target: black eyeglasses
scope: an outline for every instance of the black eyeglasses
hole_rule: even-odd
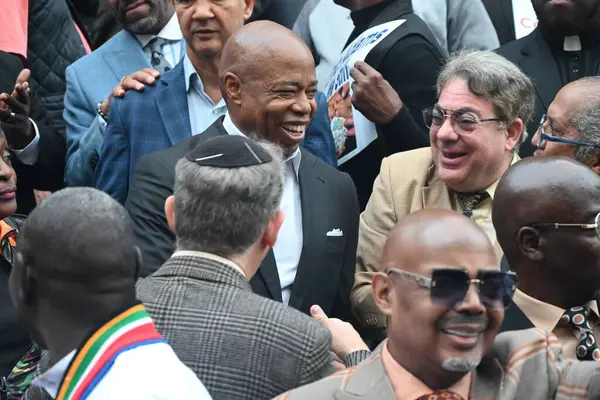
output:
[[[539,127],[540,133],[536,146],[537,148],[541,148],[544,141],[582,146],[594,147],[595,148],[600,148],[600,145],[585,142],[577,141],[566,139],[559,137],[553,136],[545,132],[545,128],[544,127],[548,119],[547,114],[543,114]]]
[[[590,224],[570,223],[537,223],[529,225],[534,228],[540,228],[553,229],[557,230],[561,228],[575,228],[585,230],[590,230],[594,229],[597,236],[600,237],[600,229],[599,225],[600,221],[600,212],[595,218],[594,223]]]
[[[483,123],[490,122],[499,122],[503,120],[499,118],[494,118],[480,119],[475,116],[469,111],[461,111],[443,110],[437,107],[431,107],[421,111],[426,125],[429,129],[439,129],[445,122],[446,118],[450,117],[452,126],[454,130],[457,134],[467,135],[474,131],[477,127]]]
[[[434,269],[430,278],[394,268],[387,269],[387,274],[395,273],[404,279],[414,282],[419,286],[430,290],[432,303],[437,306],[447,308],[452,308],[461,303],[467,294],[471,284],[475,283],[478,287],[480,301],[486,308],[495,309],[505,309],[510,305],[517,286],[518,280],[516,273],[499,271],[479,271],[476,279],[470,279],[467,271],[459,269]]]

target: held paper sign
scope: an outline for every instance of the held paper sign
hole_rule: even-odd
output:
[[[392,32],[407,20],[398,20],[376,26],[366,31],[354,40],[343,52],[328,81],[325,91],[328,101],[328,113],[337,153],[338,165],[342,165],[361,151],[377,137],[377,133],[375,125],[364,117],[359,111],[354,108],[351,101],[352,95],[351,85],[353,81],[349,72],[357,61],[364,61],[370,51]]]

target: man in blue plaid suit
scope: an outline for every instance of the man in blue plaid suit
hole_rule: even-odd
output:
[[[124,204],[136,162],[144,155],[173,146],[182,140],[201,133],[226,112],[227,108],[223,101],[219,87],[218,66],[223,46],[231,34],[241,28],[252,13],[255,0],[225,0],[218,2],[209,2],[194,0],[183,2],[175,0],[176,13],[187,45],[187,51],[182,61],[173,69],[165,73],[155,85],[146,87],[143,92],[128,92],[123,99],[115,99],[111,104],[111,111],[97,168],[95,186]],[[307,132],[305,147],[330,164],[336,164],[335,151],[327,113],[327,104],[323,95],[319,93],[319,112]]]

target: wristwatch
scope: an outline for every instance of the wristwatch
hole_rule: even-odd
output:
[[[106,114],[102,111],[102,107],[101,106],[103,102],[99,102],[96,109],[98,115],[106,122],[108,122],[108,118]]]

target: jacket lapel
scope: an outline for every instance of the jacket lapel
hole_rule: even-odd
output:
[[[267,288],[270,293],[272,299],[276,301],[282,302],[281,287],[276,261],[274,255],[272,248],[263,260],[261,264],[258,272],[264,280]]]
[[[348,370],[351,374],[346,383],[343,389],[339,389],[334,395],[335,399],[340,400],[395,400],[396,398],[394,391],[388,378],[381,358],[381,345],[370,358],[362,363],[355,369]]]
[[[164,87],[157,94],[155,98],[155,104],[159,113],[171,146],[191,136],[191,126],[190,122],[184,73],[183,62],[179,62],[177,66],[170,71],[164,74],[162,79],[158,82]]]
[[[502,384],[504,377],[504,371],[498,359],[494,357],[486,357],[481,362],[474,372],[473,374],[470,398],[477,399],[495,399],[499,397],[499,393],[502,388]]]
[[[422,196],[423,208],[432,208],[453,209],[453,202],[451,198],[449,190],[437,173],[435,166],[432,164],[429,170],[428,175],[427,184],[422,189]]]
[[[548,45],[542,37],[540,32],[537,28],[533,33],[531,33],[521,49],[522,57],[519,63],[525,73],[527,73],[534,82],[537,96],[546,111],[556,95],[561,88],[562,82],[558,68],[554,58]]]
[[[299,169],[299,180],[302,216],[303,240],[302,251],[290,297],[289,306],[297,309],[301,309],[304,301],[308,294],[315,279],[318,279],[320,264],[311,249],[320,247],[312,243],[323,241],[328,228],[326,225],[328,221],[326,213],[327,207],[317,207],[314,202],[318,199],[326,204],[327,200],[324,196],[326,192],[326,182],[315,166],[317,159],[306,154],[302,149],[302,158]]]
[[[120,36],[112,40],[113,50],[105,53],[103,58],[110,69],[119,82],[124,77],[144,68],[151,68],[150,63],[144,54],[140,44],[134,36],[128,32],[123,30],[116,35]]]

